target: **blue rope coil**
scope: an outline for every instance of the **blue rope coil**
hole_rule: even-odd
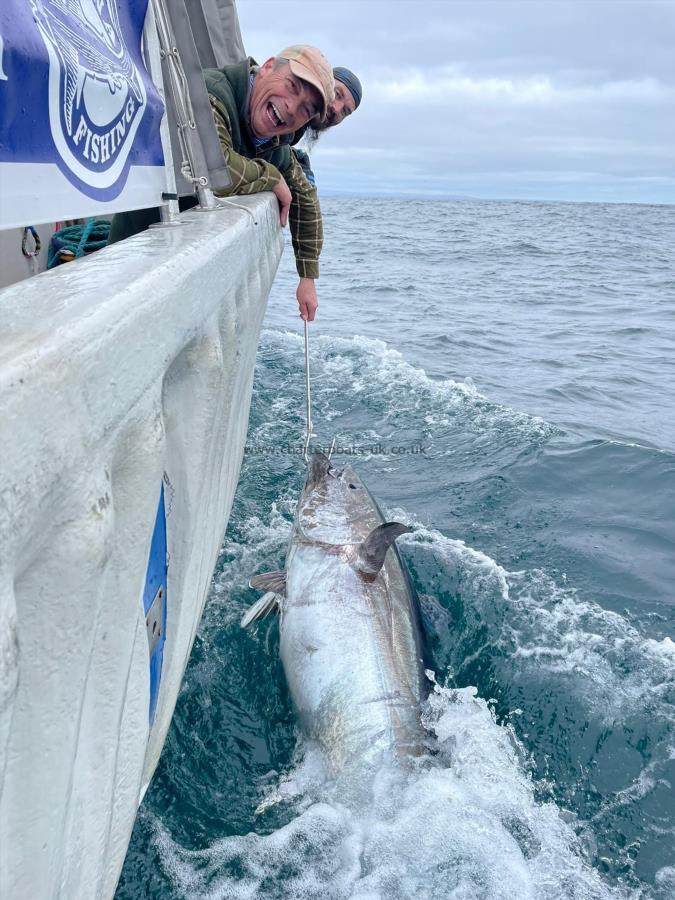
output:
[[[47,268],[52,268],[60,264],[93,252],[105,246],[107,242],[110,229],[110,220],[97,220],[92,217],[84,224],[68,226],[61,229],[52,236],[49,247]]]

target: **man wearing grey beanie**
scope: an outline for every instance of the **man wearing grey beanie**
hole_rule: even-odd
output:
[[[325,119],[320,122],[316,121],[307,124],[295,132],[282,139],[286,143],[293,145],[293,152],[307,179],[312,185],[316,184],[308,153],[304,150],[295,147],[305,134],[310,145],[316,142],[324,131],[341,123],[359,107],[363,93],[362,85],[358,77],[350,70],[344,67],[334,67],[333,71],[335,94],[335,98],[327,107]]]
[[[334,67],[333,72],[335,83],[335,100],[329,105],[323,129],[331,127],[338,124],[355,111],[361,103],[362,95],[362,85],[357,76],[350,70],[344,67]]]

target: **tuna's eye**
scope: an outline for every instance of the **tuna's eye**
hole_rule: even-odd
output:
[[[354,490],[358,489],[358,486],[352,483],[349,483],[348,486],[350,489],[354,489]]]

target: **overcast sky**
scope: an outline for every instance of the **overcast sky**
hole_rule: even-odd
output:
[[[236,0],[246,51],[260,62],[293,42],[319,45],[333,64],[354,68],[364,84],[364,102],[354,116],[322,137],[311,155],[321,193],[388,194],[498,198],[675,202],[675,0],[431,0]]]

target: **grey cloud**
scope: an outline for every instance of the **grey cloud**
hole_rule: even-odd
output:
[[[364,104],[350,120],[325,135],[312,153],[321,190],[439,193],[477,192],[477,196],[530,196],[675,202],[675,71],[672,42],[675,31],[675,2],[569,2],[511,2],[470,2],[365,0],[330,3],[266,0],[239,0],[240,19],[248,51],[261,58],[286,44],[301,41],[318,44],[334,63],[354,67],[364,82]]]

